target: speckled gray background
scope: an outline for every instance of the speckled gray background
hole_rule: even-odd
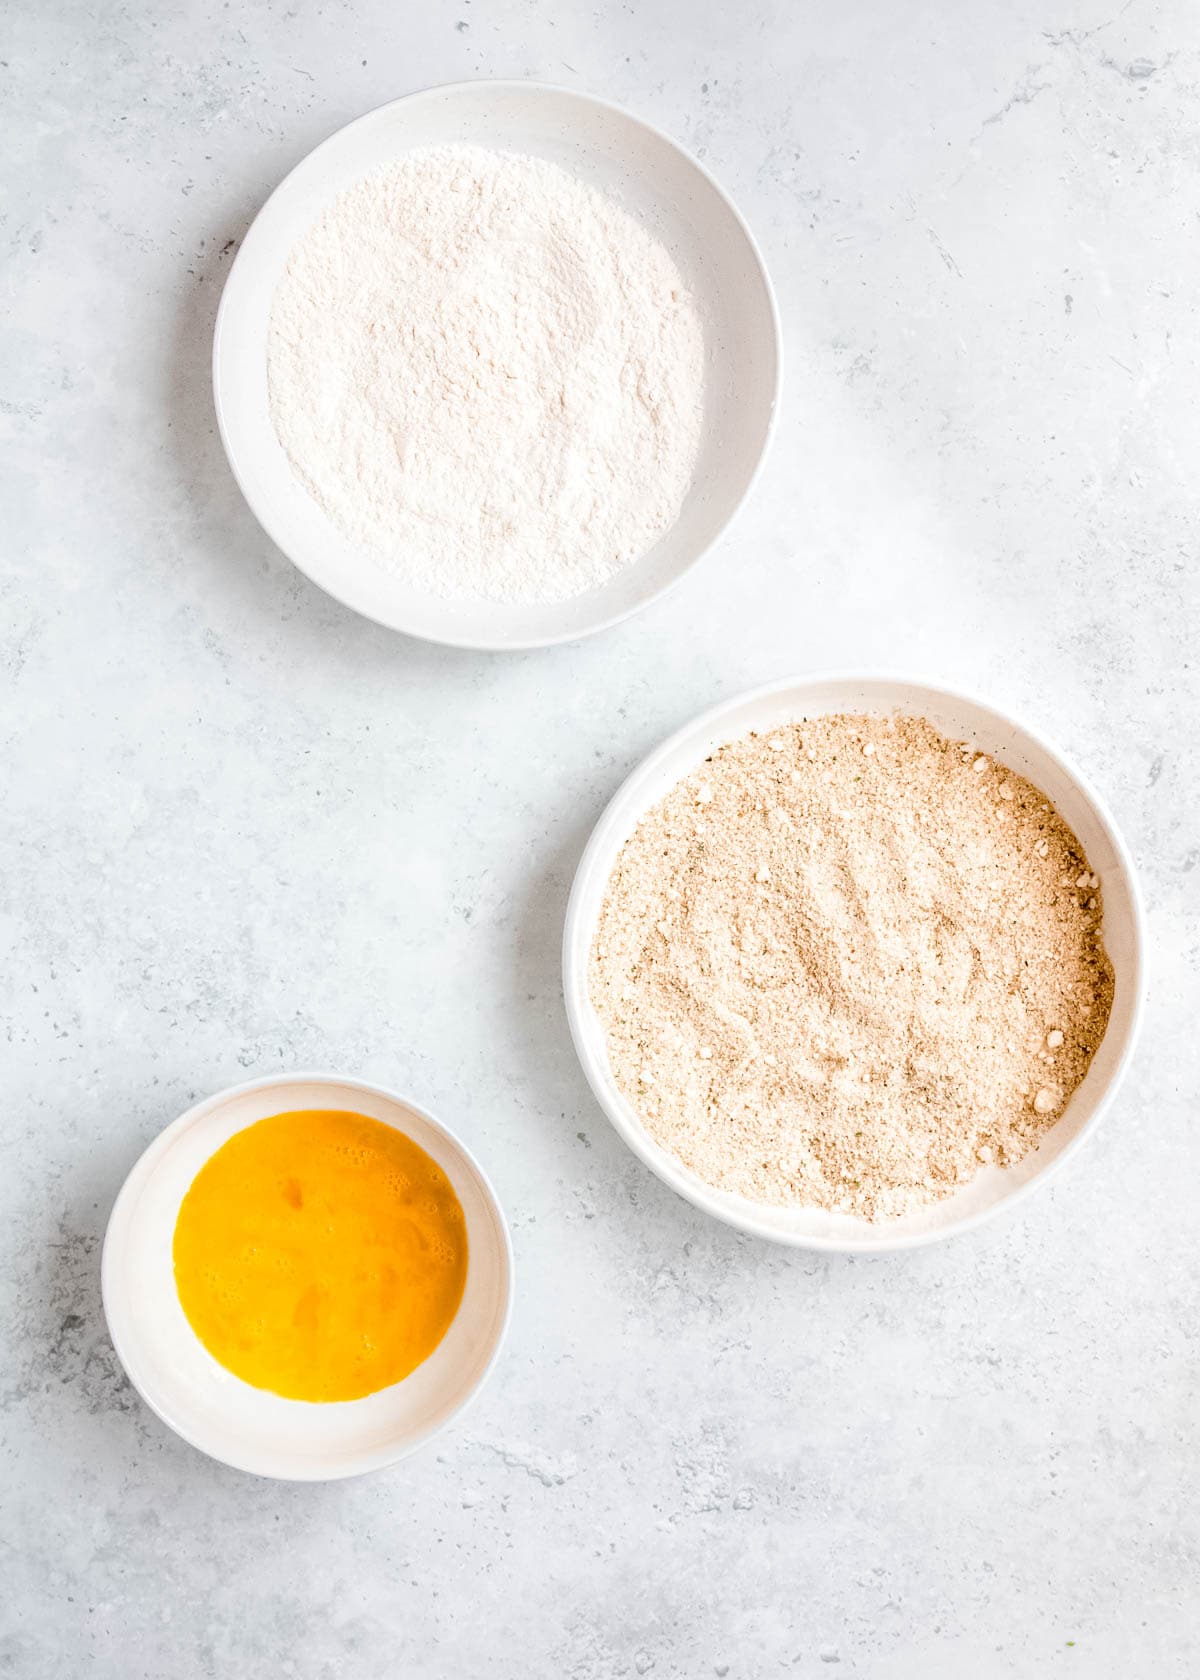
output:
[[[1196,879],[1200,221],[1200,15],[1190,0],[770,4],[767,0],[639,0],[635,3],[94,4],[17,0],[4,29],[7,314],[3,343],[3,1094],[4,1554],[0,1670],[30,1680],[220,1680],[835,1675],[897,1680],[1183,1677],[1200,1673],[1200,1467]],[[1151,1006],[1137,1064],[1105,1130],[1050,1191],[986,1232],[916,1256],[847,1263],[774,1251],[707,1224],[632,1161],[597,1110],[576,1067],[561,1010],[557,944],[568,881],[589,826],[625,771],[664,733],[719,696],[796,669],[885,662],[978,687],[1059,739],[1107,793],[1141,863],[1154,944]],[[260,534],[226,472],[211,417],[207,362],[215,307],[231,255],[267,191],[317,140],[364,109],[422,84],[485,74],[536,76],[611,95],[676,133],[722,177],[760,234],[781,295],[789,361],[784,422],[754,505],[695,577],[638,621],[580,646],[518,657],[471,656],[412,644],[354,618],[303,581]],[[520,1291],[507,1357],[469,1419],[408,1467],[363,1482],[300,1489],[254,1481],[210,1463],[158,1426],[121,1379],[99,1313],[97,1255],[110,1200],[141,1147],[195,1097],[247,1076],[305,1064],[356,1071],[413,1092],[479,1148],[512,1215]]]

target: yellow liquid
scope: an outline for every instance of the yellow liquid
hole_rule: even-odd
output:
[[[172,1244],[176,1284],[183,1310],[200,1341],[223,1366],[253,1386],[297,1400],[326,1402],[358,1399],[403,1379],[434,1351],[454,1319],[464,1291],[468,1261],[465,1216],[448,1178],[427,1153],[401,1132],[357,1113],[313,1110],[278,1114],[236,1133],[198,1172],[181,1204]]]

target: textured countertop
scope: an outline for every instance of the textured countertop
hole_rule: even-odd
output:
[[[3,332],[2,859],[4,1536],[0,1671],[27,1680],[214,1680],[839,1675],[885,1680],[1183,1677],[1200,1671],[1200,1482],[1197,798],[1200,262],[1200,18],[1188,0],[1051,0],[1050,4],[525,3],[68,5],[17,0],[6,31],[8,304]],[[723,695],[782,674],[838,664],[898,666],[979,689],[1059,740],[1107,795],[1140,863],[1153,939],[1151,1000],[1138,1060],[1105,1129],[1048,1191],[982,1233],[906,1257],[851,1261],[778,1251],[704,1221],[629,1156],[588,1095],[562,1017],[558,942],[568,882],[590,825],[628,768],[666,732]],[[270,187],[322,136],[376,103],[431,82],[484,75],[536,76],[608,95],[675,133],[719,175],[758,232],[779,290],[788,350],[783,418],[766,476],[736,528],[680,590],[631,623],[578,647],[483,657],[414,644],[357,619],[307,584],[260,533],[227,474],[211,415],[208,350],[228,261]],[[506,1358],[470,1415],[399,1471],[347,1484],[290,1488],[212,1464],[161,1427],[124,1382],[103,1328],[98,1253],[110,1201],[142,1146],[196,1097],[248,1076],[304,1065],[354,1071],[413,1093],[479,1150],[512,1217],[519,1292]]]

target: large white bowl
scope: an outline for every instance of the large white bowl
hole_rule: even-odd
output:
[[[228,278],[218,314],[214,346],[214,395],[221,438],[244,497],[269,535],[299,568],[335,598],[380,623],[431,641],[482,649],[519,649],[571,640],[609,626],[644,606],[674,584],[715,542],[752,487],[773,427],[780,379],[781,335],[773,289],[751,233],[730,200],[701,166],[663,133],[603,100],[537,83],[479,81],[436,88],[386,104],[337,132],[305,158],[272,194],[245,238]],[[696,300],[705,326],[707,398],[704,435],[694,482],[677,521],[649,553],[604,585],[566,602],[543,605],[448,601],[415,591],[387,573],[339,534],[293,473],[269,419],[266,336],[272,295],[291,248],[340,189],[414,148],[457,142],[530,155],[556,163],[623,202],[668,247]]]
[[[874,1253],[916,1247],[969,1229],[1016,1203],[1060,1166],[1098,1124],[1131,1057],[1142,1008],[1145,931],[1132,861],[1101,799],[1061,754],[1040,736],[971,696],[894,676],[836,673],[780,683],[739,696],[708,711],[667,740],[631,774],[601,817],[580,862],[570,897],[564,936],[564,990],[571,1031],[585,1074],[603,1110],[630,1148],[665,1182],[694,1205],[743,1231],[793,1246],[836,1251]],[[622,845],[643,815],[723,742],[807,717],[852,711],[923,715],[951,739],[964,740],[1039,786],[1075,833],[1103,884],[1105,944],[1115,971],[1115,1000],[1105,1036],[1084,1080],[1040,1146],[1012,1168],[986,1168],[953,1196],[903,1218],[875,1222],[813,1208],[775,1208],[710,1187],[652,1139],[612,1077],[602,1030],[588,991],[588,958],[607,882]]]
[[[498,1356],[509,1319],[512,1289],[512,1254],[507,1226],[491,1184],[466,1147],[436,1120],[400,1096],[369,1083],[322,1074],[299,1074],[256,1080],[206,1099],[168,1126],[141,1156],[125,1182],[110,1216],[101,1263],[104,1307],[114,1347],[133,1385],[159,1417],[192,1445],[230,1466],[264,1476],[305,1481],[335,1479],[381,1468],[403,1459],[449,1423],[478,1391]],[[357,1401],[322,1404],[290,1400],[250,1386],[219,1364],[199,1341],[182,1310],[174,1280],[172,1244],[180,1203],[199,1169],[236,1132],[273,1114],[307,1108],[345,1109],[366,1115],[406,1133],[444,1170],[465,1212],[469,1252],[467,1283],[455,1320],[434,1353],[403,1381]]]

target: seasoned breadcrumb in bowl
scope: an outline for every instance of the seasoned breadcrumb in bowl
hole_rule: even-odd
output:
[[[615,1129],[657,1175],[697,1207],[747,1232],[794,1246],[876,1253],[921,1245],[973,1227],[1043,1183],[1101,1120],[1132,1054],[1142,1003],[1145,934],[1133,865],[1108,811],[1077,770],[1037,734],[973,697],[899,677],[849,673],[779,683],[718,705],[672,736],[634,771],[600,819],[577,871],[564,930],[564,988],[571,1029],[587,1079]]]

